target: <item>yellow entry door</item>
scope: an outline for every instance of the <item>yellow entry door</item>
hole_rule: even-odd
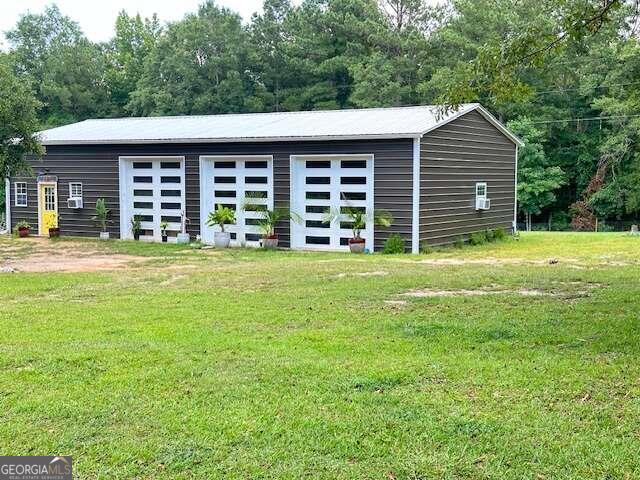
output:
[[[39,212],[39,235],[48,235],[50,228],[58,227],[57,184],[40,183],[38,186]]]

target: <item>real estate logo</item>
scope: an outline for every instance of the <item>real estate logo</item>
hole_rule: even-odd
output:
[[[32,456],[28,457],[12,456],[0,456],[0,480],[72,480],[72,456]]]

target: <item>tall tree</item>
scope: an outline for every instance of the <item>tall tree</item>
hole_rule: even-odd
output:
[[[430,75],[433,64],[429,58],[432,53],[428,40],[434,21],[442,7],[430,7],[422,0],[380,0],[381,13],[374,24],[370,28],[369,42],[371,43],[370,52],[350,64],[349,70],[353,79],[353,91],[350,99],[354,105],[361,107],[396,106],[418,104],[421,100],[417,94],[417,86],[425,75]]]
[[[529,119],[523,118],[517,121],[512,121],[508,125],[511,130],[522,138],[525,145],[519,149],[518,164],[518,208],[525,215],[527,231],[531,229],[531,216],[540,214],[544,208],[552,204],[556,199],[555,193],[565,181],[563,172],[558,166],[549,166],[542,145],[542,132],[536,129]]]
[[[38,125],[37,110],[40,105],[32,93],[27,82],[17,76],[12,70],[10,63],[5,55],[0,55],[0,179],[4,185],[4,177],[25,172],[27,167],[23,157],[28,154],[43,154],[43,149],[37,137]]]
[[[273,111],[279,111],[288,103],[287,98],[291,95],[295,95],[295,88],[299,85],[304,73],[299,71],[290,55],[292,36],[290,17],[293,9],[289,0],[265,0],[262,14],[253,16],[250,31],[251,50],[254,54],[252,61],[257,82],[263,87],[264,95],[263,103],[266,110]]]
[[[226,9],[217,7],[214,2],[208,1],[200,7],[197,13],[188,15],[181,21],[169,26],[146,61],[144,73],[131,97],[128,108],[137,115],[161,115],[242,112],[261,108],[253,103],[253,80],[249,74],[248,67],[247,33],[242,26],[240,16]]]
[[[101,49],[87,40],[83,35],[77,23],[62,15],[56,6],[52,5],[46,8],[43,14],[26,14],[21,17],[15,29],[7,33],[15,71],[33,84],[38,99],[42,104],[40,118],[42,126],[54,126],[103,115],[105,110],[106,92],[103,81],[104,71],[104,63]]]
[[[640,109],[640,46],[635,36],[630,36],[624,41],[617,44],[609,51],[612,65],[597,79],[609,87],[594,101],[594,106],[600,109],[603,116],[608,117],[609,134],[601,146],[601,162],[604,166],[602,185],[604,191],[589,201],[596,207],[605,198],[609,198],[610,211],[609,215],[619,216],[625,213],[636,215],[640,214],[640,190],[637,181],[640,176],[640,118],[638,114]],[[611,206],[618,205],[617,209]]]
[[[153,49],[162,30],[157,15],[143,19],[140,15],[130,16],[123,10],[118,15],[115,25],[115,36],[108,44],[106,48],[106,82],[108,86],[110,98],[110,110],[113,115],[120,116],[126,114],[126,107],[130,100],[130,95],[136,88],[137,83],[142,76],[146,59]]]

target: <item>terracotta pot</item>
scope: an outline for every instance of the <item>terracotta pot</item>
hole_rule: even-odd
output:
[[[56,228],[49,228],[49,237],[51,238],[55,238],[60,237],[60,228],[58,227],[54,227]]]
[[[280,238],[276,235],[272,235],[272,236],[265,237],[263,240],[263,247],[266,249],[274,249],[278,247],[279,239]]]
[[[351,252],[354,253],[362,253],[364,252],[366,243],[364,239],[357,238],[353,238],[349,240],[349,247]]]
[[[30,229],[28,228],[19,228],[18,231],[19,237],[22,238],[28,237],[30,233]]]

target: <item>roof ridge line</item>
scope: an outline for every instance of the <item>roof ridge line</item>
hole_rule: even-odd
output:
[[[305,110],[295,111],[263,112],[231,113],[205,114],[188,115],[190,114],[178,115],[144,116],[103,118],[87,119],[75,123],[104,121],[137,120],[170,119],[182,119],[233,116],[264,116],[268,115],[273,116],[329,113],[346,112],[360,112],[381,111],[429,108],[432,109],[440,108],[440,105],[413,105],[409,106],[383,107],[359,108],[333,109],[327,110]],[[467,106],[474,104],[466,103],[459,106]]]

